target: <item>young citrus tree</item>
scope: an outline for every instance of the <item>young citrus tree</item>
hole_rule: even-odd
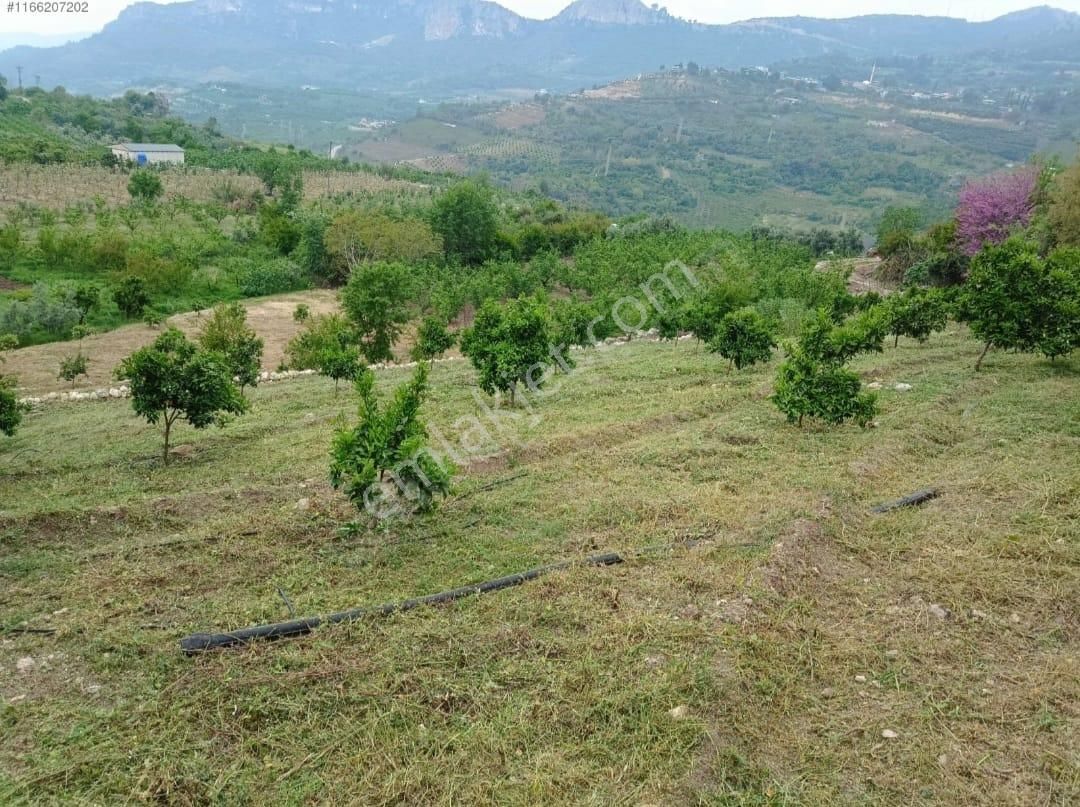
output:
[[[431,216],[431,227],[442,241],[446,257],[474,267],[495,256],[498,245],[498,210],[493,191],[486,183],[474,180],[465,180],[447,189],[434,203]]]
[[[454,468],[447,462],[440,461],[427,447],[427,431],[419,412],[427,391],[429,365],[420,362],[411,381],[397,389],[390,403],[382,408],[374,391],[374,374],[365,370],[355,382],[360,399],[358,424],[336,432],[332,446],[331,483],[335,489],[341,490],[358,508],[376,516],[385,515],[389,499],[412,501],[416,509],[425,510],[432,508],[436,496],[448,494]]]
[[[856,313],[838,326],[827,311],[822,310],[805,325],[798,341],[787,348],[788,357],[780,367],[772,400],[790,422],[802,425],[806,417],[817,418],[833,426],[853,418],[861,427],[867,425],[877,412],[876,395],[863,391],[859,377],[845,366],[850,359],[863,352],[880,351],[888,328],[888,319],[882,305]]]
[[[61,361],[58,375],[58,379],[70,382],[73,388],[76,381],[80,376],[86,376],[88,373],[88,358],[80,352],[74,355],[64,357]]]
[[[986,344],[975,366],[977,371],[991,347],[1020,352],[1041,352],[1052,358],[1070,351],[1078,344],[1075,312],[1080,304],[1080,270],[1068,256],[1077,254],[1072,249],[1059,253],[1051,261],[1041,259],[1036,244],[1014,237],[999,245],[986,246],[972,261],[969,276],[959,293],[957,306],[960,318],[968,324],[974,334]]]
[[[894,347],[898,346],[900,335],[914,338],[921,343],[926,342],[931,334],[945,329],[948,319],[948,305],[943,291],[939,289],[927,289],[916,285],[888,298],[886,305],[889,319],[889,327],[894,336]]]
[[[341,315],[321,315],[305,320],[305,329],[289,343],[286,350],[290,366],[296,369],[312,369],[334,380],[336,393],[342,380],[354,380],[365,369],[352,327]]]
[[[548,311],[538,299],[521,297],[502,306],[489,299],[477,313],[473,326],[462,333],[461,350],[469,358],[479,374],[480,387],[489,394],[509,392],[511,405],[515,403],[517,385],[523,384],[534,390],[543,385],[543,370],[547,365],[552,343]]]
[[[224,356],[231,372],[238,383],[241,393],[249,386],[256,386],[259,380],[264,343],[247,323],[247,311],[240,302],[216,305],[199,334],[199,344],[206,350],[216,352]]]
[[[430,360],[441,356],[455,344],[456,336],[449,331],[446,324],[440,317],[427,317],[421,323],[417,332],[417,341],[411,353],[414,361]]]
[[[740,370],[759,362],[766,362],[770,359],[776,343],[768,323],[758,312],[751,308],[744,308],[728,314],[722,319],[716,334],[709,344],[709,350],[720,354]]]
[[[164,430],[163,462],[168,465],[171,433],[175,423],[182,419],[197,429],[203,429],[219,421],[223,414],[240,414],[247,409],[246,402],[233,380],[227,361],[221,354],[201,349],[187,339],[181,331],[171,328],[158,337],[152,345],[139,350],[124,360],[116,372],[117,378],[129,381],[134,411],[153,425],[162,423]]]
[[[410,296],[409,267],[399,263],[371,263],[355,265],[340,296],[342,308],[350,319],[359,338],[361,349],[370,362],[388,362],[394,359],[392,349],[409,317],[407,306]]]
[[[15,390],[15,379],[0,373],[0,434],[12,437],[22,420],[23,407],[19,403]],[[0,336],[0,364],[4,362],[2,352],[13,349],[18,346],[18,339],[12,335],[5,334]]]

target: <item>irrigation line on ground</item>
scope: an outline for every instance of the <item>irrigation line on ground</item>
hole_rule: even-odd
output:
[[[520,585],[552,573],[578,567],[604,567],[622,564],[629,559],[682,548],[693,548],[707,540],[689,540],[675,543],[648,547],[624,555],[616,552],[593,555],[581,560],[564,561],[483,582],[417,598],[377,606],[352,609],[327,615],[249,627],[226,633],[196,633],[183,638],[180,643],[181,649],[188,656],[213,650],[247,644],[260,640],[272,640],[302,636],[310,633],[322,625],[348,623],[370,617],[385,616],[422,607],[449,603],[471,596],[493,592]],[[754,546],[758,544],[732,544],[723,546],[733,548]]]

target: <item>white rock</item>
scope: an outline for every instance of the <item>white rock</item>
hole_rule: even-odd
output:
[[[883,386],[881,382],[874,381],[866,385],[868,390],[875,390],[873,391],[881,390]]]
[[[864,683],[868,680],[867,679],[865,675],[856,675],[854,679],[856,682],[860,683]]]
[[[899,392],[905,392],[909,391],[914,388],[911,384],[903,383],[897,383],[894,387],[895,390]]]
[[[680,705],[668,711],[670,717],[675,720],[682,720],[687,718],[690,714],[689,706],[684,705]]]
[[[26,674],[30,673],[36,666],[36,661],[31,657],[24,657],[17,660],[16,664],[16,668],[19,673]]]
[[[886,739],[896,739],[899,735],[893,730],[889,729],[885,729],[881,732],[881,736]]]
[[[928,611],[934,616],[942,620],[948,619],[951,614],[949,610],[940,604],[933,603],[928,607]]]
[[[298,500],[294,508],[299,511],[307,511],[311,509],[311,498],[305,497]]]

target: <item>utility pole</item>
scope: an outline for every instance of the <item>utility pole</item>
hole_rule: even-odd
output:
[[[604,175],[606,179],[609,176],[612,157],[613,145],[609,143],[609,147],[607,155]]]
[[[40,74],[35,74],[35,85],[40,88],[41,86],[41,78]]]
[[[18,87],[21,95],[23,89],[22,78],[23,66],[17,66],[16,68],[18,76]]]

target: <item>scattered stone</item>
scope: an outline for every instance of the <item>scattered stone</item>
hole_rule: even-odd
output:
[[[970,614],[973,619],[982,620],[988,618],[988,614],[980,610],[976,609],[971,609]]]
[[[651,655],[645,657],[644,661],[646,666],[651,669],[655,669],[662,666],[666,663],[666,657],[662,655]]]
[[[942,754],[937,757],[937,761],[940,766],[944,767],[948,763],[948,758],[946,754]]]
[[[929,613],[941,620],[946,620],[951,616],[951,612],[948,609],[941,605],[933,602],[928,608]]]
[[[899,657],[899,651],[894,649],[889,649],[891,650],[886,651],[885,655],[887,659],[894,660]]]
[[[24,657],[17,660],[16,665],[17,671],[22,674],[27,674],[33,671],[37,663],[32,657]]]
[[[898,733],[893,730],[889,729],[884,729],[880,735],[885,739],[895,739],[899,736]]]
[[[894,390],[898,392],[906,392],[912,390],[913,388],[912,384],[902,383],[898,383],[894,386]]]
[[[866,384],[866,389],[874,391],[881,390],[883,386],[882,382],[876,381]]]
[[[699,620],[702,615],[701,609],[693,604],[688,604],[680,613],[680,617],[685,620]]]
[[[670,717],[675,720],[683,720],[690,716],[690,711],[688,706],[684,705],[680,705],[668,711]]]
[[[192,457],[195,452],[195,447],[190,444],[184,444],[173,448],[169,451],[171,455],[182,459],[186,459]]]
[[[1019,614],[1014,611],[1010,616],[1010,621],[1014,624],[1019,624],[1021,620]]]
[[[857,683],[864,683],[868,680],[867,679],[865,675],[856,675],[854,679]]]
[[[310,498],[304,497],[299,500],[295,505],[295,509],[302,512],[310,510],[312,502]]]
[[[832,698],[835,694],[835,690],[831,687],[825,687],[821,692],[821,696],[825,698]]]

